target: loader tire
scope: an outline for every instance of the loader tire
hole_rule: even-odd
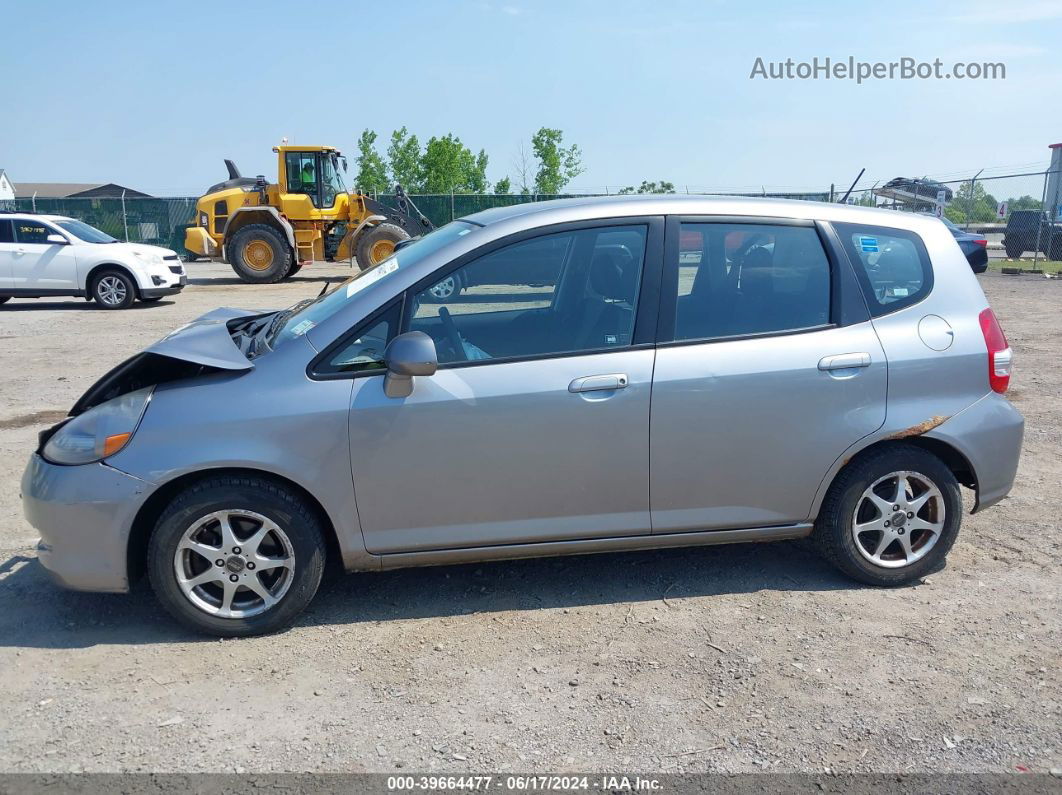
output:
[[[378,264],[393,255],[396,243],[409,239],[410,235],[397,225],[389,223],[382,223],[376,226],[368,228],[361,232],[356,242],[356,258],[358,266],[361,270],[365,270]]]
[[[281,232],[267,224],[249,224],[238,230],[226,244],[226,252],[232,268],[243,281],[251,283],[276,283],[283,279],[291,270],[293,263],[293,255],[290,247]]]

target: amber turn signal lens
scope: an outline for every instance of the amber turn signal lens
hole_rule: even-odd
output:
[[[122,449],[131,437],[132,433],[123,433],[109,436],[105,440],[103,450],[103,457],[107,457],[116,453]]]

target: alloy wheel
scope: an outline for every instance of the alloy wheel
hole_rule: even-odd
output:
[[[112,275],[102,276],[97,285],[97,294],[104,303],[113,306],[119,305],[125,301],[128,293],[127,286],[121,278]]]
[[[945,517],[945,501],[940,489],[925,475],[910,471],[897,471],[880,478],[865,490],[857,502],[852,519],[852,536],[858,551],[867,561],[884,568],[902,568],[920,560],[936,545],[944,529]]]
[[[266,612],[284,598],[293,581],[295,558],[291,541],[280,526],[261,514],[242,509],[218,511],[199,518],[183,533],[174,556],[174,571],[178,585],[188,600],[205,613],[224,618],[246,618]]]
[[[435,298],[439,300],[444,300],[450,298],[456,291],[456,282],[455,277],[450,276],[432,286],[429,290],[430,294]]]

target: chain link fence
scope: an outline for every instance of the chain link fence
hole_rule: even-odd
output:
[[[938,181],[927,178],[900,178],[855,186],[846,201],[851,204],[939,215],[963,229],[986,237],[991,256],[1062,261],[1062,172],[1047,170],[1013,174],[982,176],[983,172],[961,179]],[[20,198],[2,203],[2,209],[70,216],[90,224],[121,240],[165,246],[184,254],[184,229],[194,220],[196,197],[144,198]],[[437,226],[478,211],[528,202],[606,194],[582,193],[550,195],[506,194],[450,194],[414,195],[409,198]],[[845,192],[831,188],[820,191],[780,192],[765,190],[750,192],[686,188],[689,194],[716,196],[755,196],[823,201],[842,201]],[[394,205],[394,195],[382,194],[375,197],[386,204]]]

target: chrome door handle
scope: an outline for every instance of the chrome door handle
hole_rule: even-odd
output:
[[[568,391],[572,393],[578,393],[594,391],[613,390],[627,387],[628,381],[627,374],[605,374],[576,378],[568,385]]]
[[[23,247],[18,247],[15,249],[15,253],[19,254],[23,254],[27,253],[27,250]]]
[[[818,369],[822,371],[827,371],[844,369],[868,367],[871,363],[871,355],[865,352],[834,355],[823,357],[818,364]]]

